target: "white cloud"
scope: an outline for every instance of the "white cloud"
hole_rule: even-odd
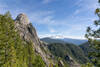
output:
[[[60,34],[45,34],[43,35],[39,35],[39,38],[43,38],[47,37],[60,39],[66,38],[79,39],[83,40],[86,39],[83,35],[83,37],[81,36],[68,36]]]

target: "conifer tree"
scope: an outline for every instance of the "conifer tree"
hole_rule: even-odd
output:
[[[94,21],[95,28],[93,27],[89,27],[87,28],[87,32],[85,36],[88,40],[88,42],[89,42],[91,47],[93,47],[96,51],[95,52],[91,52],[89,55],[91,58],[92,56],[92,62],[96,67],[100,67],[100,4],[99,6],[95,11],[95,14],[99,17],[97,18],[99,19]],[[98,0],[99,5],[100,3],[100,0]]]
[[[18,33],[18,32],[15,31],[14,21],[11,16],[10,12],[5,13],[4,15],[0,15],[0,67],[36,67],[34,66],[38,67],[42,66],[40,67],[45,67],[45,65],[41,57],[36,55],[35,54],[33,48],[33,44],[30,42],[26,42],[22,40]]]

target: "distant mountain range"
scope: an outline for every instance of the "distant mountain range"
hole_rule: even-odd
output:
[[[60,39],[56,39],[48,37],[44,38],[41,38],[40,40],[45,42],[48,43],[66,43],[66,42]]]
[[[41,38],[42,41],[49,43],[72,43],[76,45],[79,45],[84,43],[88,41],[86,40],[77,39],[65,38],[57,38],[45,37],[46,38]]]
[[[71,63],[72,63],[71,65],[75,66],[74,65],[73,64],[75,64],[75,62],[78,62],[77,66],[76,65],[75,67],[78,67],[79,66],[80,67],[80,65],[79,64],[85,64],[85,63],[90,62],[91,57],[88,56],[89,53],[92,52],[96,51],[94,48],[90,47],[88,42],[87,41],[87,40],[76,39],[66,38],[56,38],[52,37],[54,38],[48,37],[44,38],[41,39],[41,40],[49,44],[47,45],[49,50],[50,50],[50,51],[54,56],[63,58],[66,62]]]
[[[87,40],[75,39],[67,38],[63,38],[65,39],[61,39],[66,42],[71,43],[78,45],[82,44],[86,42],[87,42]]]

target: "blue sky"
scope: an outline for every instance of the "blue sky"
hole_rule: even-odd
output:
[[[36,29],[39,36],[39,37],[56,36],[60,36],[72,38],[77,38],[82,39],[84,38],[85,30],[86,32],[86,27],[91,25],[96,18],[95,14],[94,13],[94,12],[98,5],[97,0],[0,0],[0,13],[2,13],[2,14],[6,12],[6,11],[10,11],[14,19],[19,13],[24,13],[28,16],[30,21]]]

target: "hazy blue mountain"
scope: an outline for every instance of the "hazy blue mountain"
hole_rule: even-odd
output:
[[[43,38],[39,40],[46,42],[47,43],[67,43],[63,41],[64,40],[58,39],[54,39],[49,37],[45,37],[47,38]]]
[[[61,39],[66,42],[71,43],[78,45],[82,44],[83,43],[87,42],[87,40],[75,39],[67,38],[63,38],[65,39]]]
[[[55,38],[45,37],[47,38],[42,38],[41,40],[48,43],[72,43],[76,45],[79,45],[84,43],[88,41],[86,40],[77,39],[65,38]]]

